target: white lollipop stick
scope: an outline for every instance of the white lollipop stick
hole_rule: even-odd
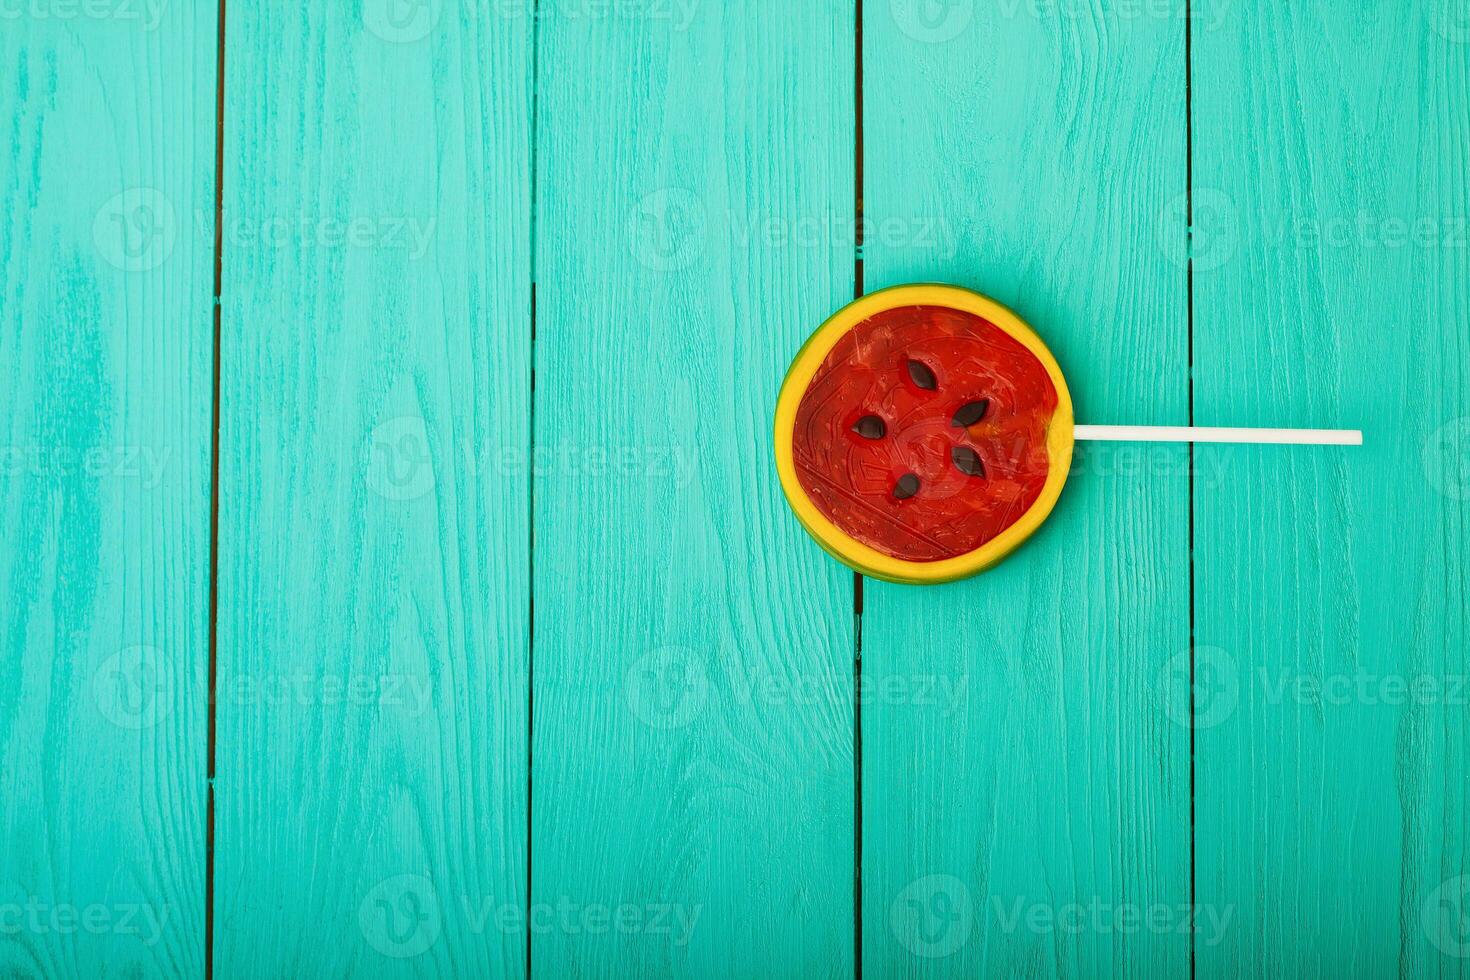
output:
[[[1230,443],[1314,445],[1362,445],[1362,431],[1355,430],[1196,427],[1179,426],[1076,425],[1073,432],[1077,440],[1100,441]]]

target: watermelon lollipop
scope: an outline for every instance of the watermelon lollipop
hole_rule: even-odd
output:
[[[816,331],[797,355],[784,382],[776,410],[775,443],[778,470],[785,495],[802,524],[828,552],[861,573],[895,582],[928,583],[954,580],[989,568],[1019,546],[1049,515],[1065,484],[1075,438],[1094,439],[1360,443],[1360,432],[1074,426],[1070,396],[1058,364],[1036,333],[1011,311],[987,297],[949,285],[909,285],[872,293],[839,311]]]

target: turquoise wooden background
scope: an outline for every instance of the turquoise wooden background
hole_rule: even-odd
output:
[[[359,0],[346,4],[30,0],[0,6],[0,425],[0,974],[7,977],[650,976],[1463,976],[1470,972],[1470,228],[1470,9],[1456,0],[745,0]],[[770,414],[788,358],[827,313],[861,291],[917,279],[956,281],[1016,306],[1063,361],[1082,421],[1363,427],[1364,449],[1086,447],[1055,516],[1019,555],[979,579],[926,589],[857,582],[802,534],[782,502],[770,458]]]

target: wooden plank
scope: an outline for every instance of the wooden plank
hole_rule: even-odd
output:
[[[1199,947],[1199,976],[1463,976],[1470,968],[1466,839],[1470,786],[1466,765],[1467,587],[1467,315],[1465,219],[1470,206],[1470,36],[1446,4],[1396,4],[1351,11],[1325,0],[1279,5],[1243,5],[1213,0],[1197,4],[1196,21],[1215,24],[1194,38],[1195,214],[1206,262],[1195,276],[1196,418],[1202,424],[1362,425],[1362,449],[1233,448],[1221,456],[1229,481],[1199,484],[1196,512],[1197,639],[1212,682],[1199,692],[1212,722],[1197,738],[1199,900],[1234,908],[1237,926],[1220,945]]]
[[[212,6],[184,4],[158,7],[103,5],[84,8],[15,7],[0,28],[0,114],[6,133],[0,175],[5,205],[0,234],[0,596],[0,861],[0,974],[10,977],[198,976],[203,968],[206,713],[215,22]]]
[[[0,45],[0,113],[8,122],[8,152],[0,156],[0,182],[9,203],[0,233],[0,362],[8,367],[0,401],[5,430],[0,478],[0,587],[6,597],[0,673],[0,828],[11,845],[0,859],[0,973],[95,977],[113,971],[165,976],[198,973],[203,957],[204,734],[209,476],[211,241],[215,23],[211,13],[182,8],[147,12],[94,8],[66,21],[29,9],[7,23]]]
[[[540,26],[536,443],[546,463],[536,485],[533,809],[533,973],[546,976],[850,976],[853,966],[852,576],[825,558],[795,523],[777,488],[770,433],[779,380],[802,341],[853,289],[853,7],[841,0],[812,3],[613,5],[599,18],[550,17]]]
[[[373,3],[351,18],[323,4],[232,6],[228,23],[220,528],[215,975],[220,976],[517,976],[525,963],[526,791],[529,540],[531,18],[526,10]]]
[[[991,572],[954,585],[920,588],[866,582],[863,619],[863,946],[865,972],[874,976],[1180,976],[1188,970],[1189,832],[1188,690],[1177,700],[1166,682],[1188,658],[1187,453],[1183,447],[1081,446],[1072,479],[1051,519],[1023,549]],[[1182,5],[870,3],[864,31],[866,277],[869,290],[907,281],[944,280],[980,290],[1013,307],[1042,334],[1064,365],[1081,422],[1184,424],[1187,420],[1184,23]]]

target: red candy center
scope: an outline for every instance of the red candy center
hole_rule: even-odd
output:
[[[798,405],[792,446],[798,479],[817,509],[846,534],[895,559],[933,561],[959,556],[983,546],[1022,517],[1041,494],[1048,475],[1047,430],[1057,406],[1057,393],[1044,364],[1024,345],[980,316],[946,307],[914,306],[886,310],[854,326],[828,353]]]

